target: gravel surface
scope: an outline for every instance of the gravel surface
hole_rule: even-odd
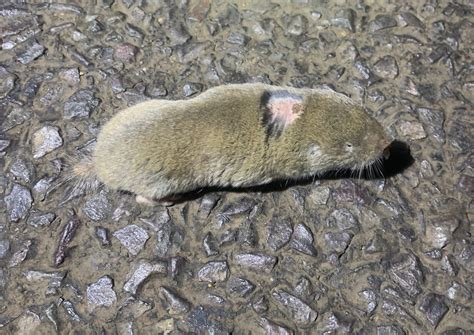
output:
[[[474,250],[472,235],[474,181],[473,138],[474,121],[473,4],[468,1],[279,1],[163,1],[103,0],[95,2],[23,3],[0,4],[0,333],[10,334],[368,334],[473,334],[472,291],[474,284]],[[396,168],[388,179],[328,178],[269,191],[211,192],[170,207],[136,205],[134,196],[101,188],[86,194],[70,194],[67,179],[72,160],[90,150],[102,125],[120,110],[150,98],[183,99],[223,83],[260,82],[301,87],[330,86],[364,104],[393,137],[409,145],[415,162],[405,170]]]

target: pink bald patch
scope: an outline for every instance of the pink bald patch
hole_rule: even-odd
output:
[[[277,122],[285,128],[292,124],[292,123],[302,115],[303,111],[302,101],[291,97],[272,97],[269,101],[267,106],[270,112],[271,116],[271,122]]]

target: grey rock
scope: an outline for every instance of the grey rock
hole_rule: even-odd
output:
[[[359,231],[359,225],[358,221],[352,213],[348,210],[344,208],[340,208],[334,210],[328,217],[326,221],[327,226],[331,228],[335,228],[340,231],[344,230],[348,230]]]
[[[234,255],[234,261],[236,264],[248,269],[259,272],[270,273],[276,264],[277,260],[277,257],[261,253],[242,253]]]
[[[232,202],[225,204],[217,215],[218,223],[222,224],[230,221],[231,217],[242,214],[249,214],[254,207],[257,203],[253,198],[247,197],[242,197]]]
[[[136,55],[138,52],[138,48],[132,45],[127,43],[123,43],[116,46],[114,52],[114,57],[119,60],[127,62],[131,62],[135,60]]]
[[[330,195],[330,190],[328,187],[324,187],[320,186],[313,189],[312,189],[307,198],[307,199],[311,201],[312,204],[319,205],[326,205]]]
[[[17,60],[21,63],[24,64],[28,64],[34,60],[38,58],[43,54],[45,50],[44,46],[40,44],[34,39],[30,39],[17,48],[15,50],[17,56]]]
[[[402,120],[398,122],[398,127],[402,136],[411,140],[417,140],[426,138],[426,133],[422,124],[418,122],[414,121],[408,121]]]
[[[398,326],[394,325],[386,325],[388,326],[382,325],[384,326],[377,326],[376,331],[376,335],[403,335],[407,334]]]
[[[59,132],[59,128],[54,126],[45,126],[35,132],[32,137],[32,150],[34,158],[38,158],[42,157],[48,153],[62,146],[63,142],[62,138]]]
[[[354,10],[347,8],[345,9],[341,9],[336,12],[334,18],[330,19],[331,24],[338,27],[344,28],[350,31],[351,32],[355,32],[355,22],[356,14]]]
[[[153,303],[148,302],[139,300],[133,297],[128,297],[120,306],[117,314],[120,319],[134,319],[138,318],[153,308]]]
[[[113,236],[117,238],[121,243],[127,249],[131,255],[136,256],[143,248],[146,242],[149,238],[148,233],[142,228],[136,225],[129,225],[125,227],[114,232]]]
[[[275,215],[270,222],[267,227],[267,245],[274,251],[278,250],[284,246],[290,241],[293,231],[292,227],[291,222],[288,218],[281,218]]]
[[[189,312],[186,319],[189,329],[193,333],[201,333],[204,331],[210,334],[223,335],[232,333],[233,328],[226,325],[226,321],[231,320],[235,317],[235,313],[232,313],[224,310],[221,306],[217,308],[198,306],[196,306]]]
[[[28,213],[33,201],[30,191],[25,187],[19,184],[14,184],[12,189],[10,193],[4,198],[8,215],[11,222],[17,222],[22,219],[25,218]]]
[[[212,233],[208,232],[210,233],[207,233],[203,241],[203,247],[205,252],[208,257],[210,256],[217,255],[219,252],[217,246],[217,242],[214,237]]]
[[[261,295],[263,296],[259,296],[253,300],[251,304],[254,311],[259,314],[265,313],[269,308],[269,303],[268,299],[265,296]]]
[[[238,32],[230,32],[227,38],[227,42],[231,44],[241,45],[242,46],[246,44],[248,39],[246,36]]]
[[[50,190],[55,179],[55,177],[45,177],[41,179],[33,186],[33,196],[36,202],[37,201],[43,201],[49,193]]]
[[[429,135],[433,137],[437,142],[441,143],[445,143],[446,137],[445,139],[445,134],[444,127],[445,119],[444,114],[442,110],[436,110],[428,108],[417,108],[416,110],[420,119]]]
[[[212,283],[217,282],[221,282],[227,280],[229,273],[229,269],[226,261],[212,261],[207,263],[198,270],[197,276],[198,280]]]
[[[166,29],[165,30],[167,38],[168,36],[169,42],[168,46],[174,46],[183,44],[189,40],[191,36],[189,34],[183,24],[178,24],[178,25],[170,27]]]
[[[287,26],[287,32],[291,35],[295,36],[299,36],[301,35],[306,31],[307,27],[307,20],[304,16],[300,15],[296,15],[291,18],[290,19]]]
[[[343,319],[342,315],[331,312],[326,312],[321,316],[321,320],[318,321],[317,327],[318,333],[325,334],[331,333],[334,334],[353,334],[352,328],[353,322],[349,320]]]
[[[266,318],[262,317],[259,322],[259,324],[263,329],[264,330],[266,335],[293,335],[294,331],[289,328],[272,321]]]
[[[156,255],[160,257],[165,257],[169,255],[172,244],[172,229],[170,221],[167,221],[160,226],[156,232],[156,242],[154,250]]]
[[[33,166],[30,162],[20,158],[18,158],[11,164],[10,169],[10,173],[16,177],[27,183],[31,182],[33,178],[34,174],[35,171]]]
[[[343,254],[352,239],[352,236],[346,232],[340,232],[332,233],[334,232],[330,232],[324,234],[325,245],[328,252],[334,252],[339,255]]]
[[[64,300],[61,305],[62,305],[65,310],[67,315],[68,315],[71,320],[77,323],[81,323],[84,321],[83,320],[77,312],[72,302],[68,300]]]
[[[165,307],[170,315],[177,315],[185,313],[189,311],[191,306],[189,302],[178,295],[177,293],[170,289],[165,287],[160,287],[159,292],[161,297],[164,301]]]
[[[374,69],[374,73],[380,77],[386,79],[393,79],[397,77],[399,72],[399,70],[396,59],[394,57],[390,56],[385,56],[375,62],[373,69]]]
[[[91,90],[87,89],[83,89],[76,92],[68,99],[64,105],[63,115],[65,119],[81,118],[85,118],[89,117],[90,113],[100,104],[100,99],[96,98],[95,93]]]
[[[358,293],[359,296],[367,302],[367,304],[366,311],[369,315],[373,313],[377,306],[377,297],[376,292],[370,289],[366,289],[359,292]]]
[[[298,298],[281,289],[274,289],[271,294],[280,309],[285,313],[299,326],[304,327],[308,327],[312,325],[316,319],[319,314],[308,305]]]
[[[153,274],[160,274],[165,275],[168,273],[167,268],[167,264],[164,262],[155,262],[151,263],[145,260],[139,260],[131,271],[128,276],[129,278],[124,285],[123,290],[131,294],[135,295],[140,285],[141,285]]]
[[[23,262],[27,257],[32,245],[32,241],[30,240],[25,240],[27,241],[23,242],[19,249],[13,254],[8,264],[9,267],[13,267],[17,266]]]
[[[257,245],[258,241],[258,233],[257,228],[254,222],[250,219],[246,219],[240,226],[238,230],[237,239],[238,244],[242,246],[245,246],[254,247]]]
[[[410,26],[420,28],[424,28],[424,25],[422,21],[414,14],[410,12],[403,12],[398,15],[399,21],[401,24],[401,26]]]
[[[447,312],[449,308],[448,307],[443,296],[436,294],[431,293],[424,297],[419,307],[420,311],[424,312],[426,317],[431,324],[436,327]]]
[[[426,224],[425,238],[424,239],[431,247],[440,249],[446,246],[453,238],[453,234],[457,229],[459,225],[459,221],[455,218],[448,218],[444,219],[440,218],[435,220],[429,220]]]
[[[185,97],[189,97],[202,91],[203,87],[201,84],[197,83],[186,83],[183,87],[183,92]]]
[[[0,66],[0,99],[2,99],[6,97],[12,90],[13,89],[15,84],[16,76],[7,71],[6,67]]]
[[[388,265],[388,273],[391,280],[395,283],[405,292],[411,297],[416,297],[421,291],[421,285],[423,281],[423,275],[419,261],[417,257],[411,254],[399,254],[390,261]]]
[[[4,259],[7,255],[10,249],[10,243],[9,239],[5,238],[1,238],[0,241],[0,259]]]
[[[87,300],[89,305],[109,307],[113,305],[117,300],[116,294],[113,289],[113,283],[112,279],[108,276],[102,276],[97,282],[90,284],[87,288]]]
[[[313,244],[314,240],[313,234],[309,228],[305,225],[300,223],[295,226],[293,234],[290,243],[290,247],[297,251],[298,251],[311,256],[316,256],[317,252]]]
[[[3,122],[0,128],[1,130],[6,131],[15,127],[23,123],[31,118],[31,113],[25,109],[24,109],[20,107],[14,107]]]
[[[11,140],[7,139],[0,139],[0,152],[2,152],[6,150],[10,145],[11,144]]]
[[[314,291],[311,283],[307,278],[303,277],[301,277],[294,288],[294,293],[304,301],[307,302],[311,302],[314,298]]]
[[[387,14],[379,14],[381,15],[377,15],[375,19],[369,24],[369,32],[374,32],[389,28],[396,27],[397,23],[396,19],[392,16]]]
[[[57,290],[60,288],[63,283],[64,279],[66,275],[66,272],[47,272],[35,270],[29,270],[23,273],[24,277],[30,282],[35,283],[47,282],[47,289],[45,293],[48,295],[58,294]]]
[[[42,227],[46,226],[53,222],[56,217],[57,216],[53,213],[33,212],[28,218],[27,223],[35,228]]]
[[[466,306],[468,306],[471,302],[472,295],[470,290],[467,287],[456,281],[453,281],[451,285],[447,290],[446,292],[446,296],[451,300],[459,304]]]
[[[233,297],[242,297],[242,298],[246,297],[250,294],[255,290],[255,285],[247,279],[239,277],[232,277],[228,280],[226,289],[229,295]]]
[[[88,199],[82,208],[85,214],[92,220],[96,221],[100,221],[106,219],[110,214],[111,210],[111,206],[107,196],[107,193],[103,190],[97,194]]]
[[[99,240],[102,246],[109,246],[111,243],[109,235],[109,231],[107,228],[101,227],[96,227],[95,230],[95,234],[96,236]]]

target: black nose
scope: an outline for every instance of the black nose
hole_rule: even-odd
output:
[[[390,157],[390,149],[391,148],[387,147],[383,150],[383,156],[385,160],[388,160]]]

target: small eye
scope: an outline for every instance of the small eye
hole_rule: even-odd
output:
[[[346,143],[346,147],[349,149],[353,148],[352,147],[352,144],[350,143]]]

